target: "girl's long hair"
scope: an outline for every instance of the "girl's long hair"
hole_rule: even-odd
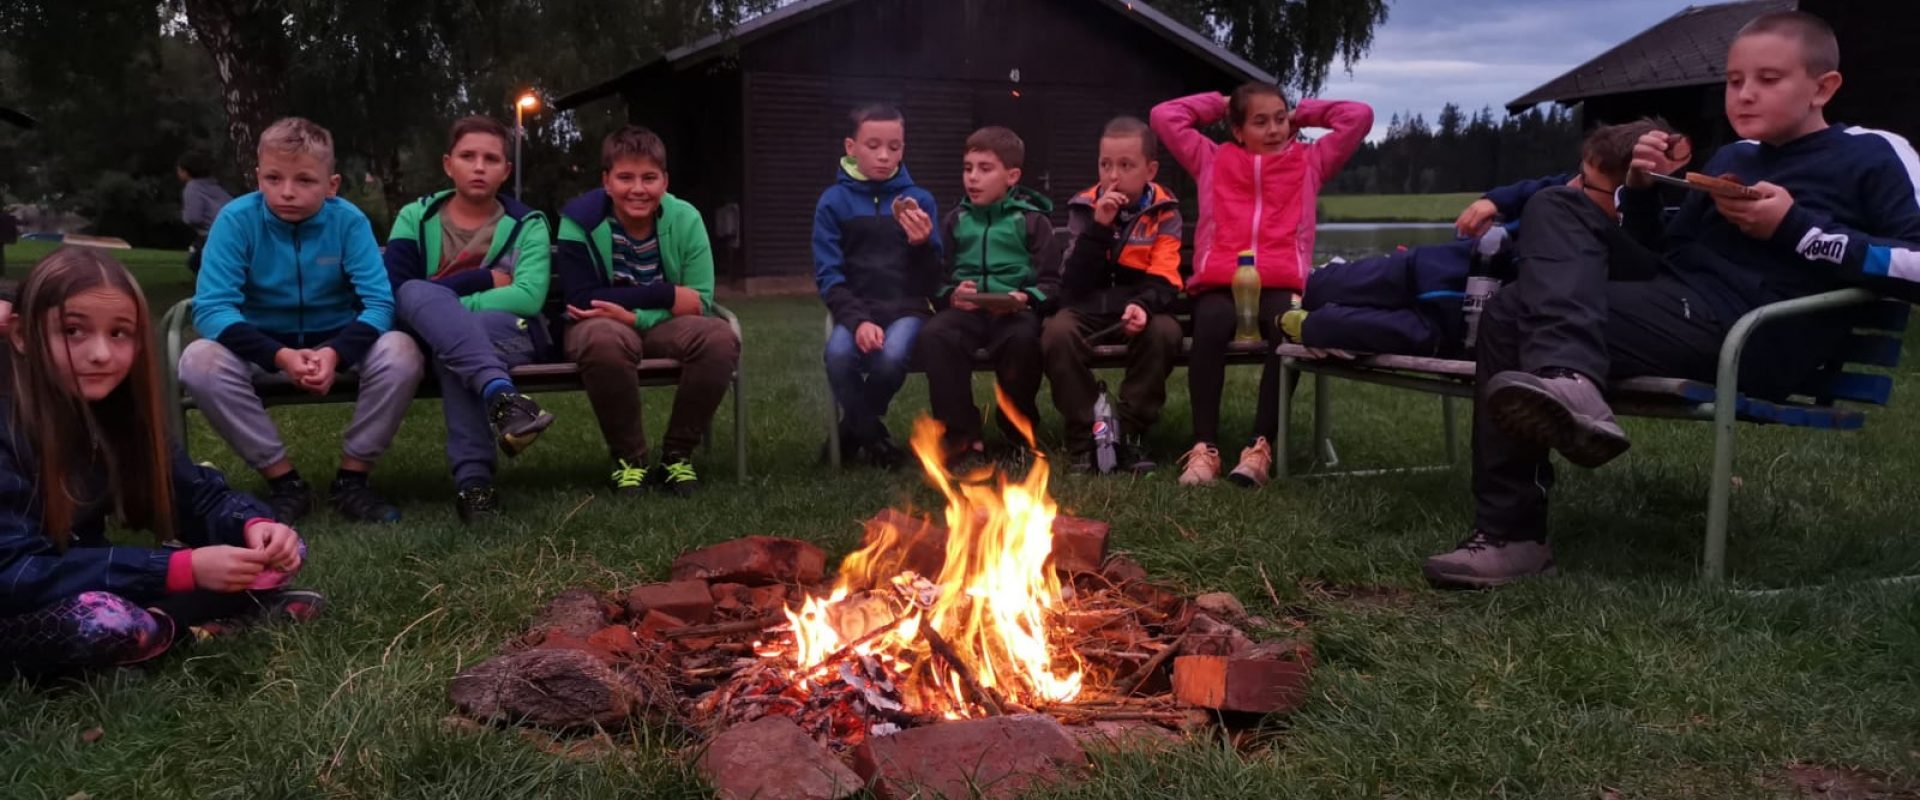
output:
[[[122,524],[150,531],[162,542],[175,537],[168,437],[151,339],[152,329],[147,302],[137,282],[122,264],[94,249],[67,246],[53,251],[34,266],[21,286],[6,357],[11,363],[8,393],[12,397],[13,437],[29,446],[37,458],[43,532],[63,550],[70,539],[77,509],[83,504],[113,501]],[[128,375],[111,393],[97,402],[87,403],[76,381],[57,368],[52,348],[68,346],[56,323],[64,317],[66,301],[78,294],[100,288],[123,292],[135,305],[136,352]],[[81,493],[98,490],[83,477],[102,461],[107,474],[106,497],[82,497]]]

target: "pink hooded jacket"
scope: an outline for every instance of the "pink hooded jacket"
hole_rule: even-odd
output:
[[[1291,114],[1293,128],[1330,128],[1331,132],[1312,142],[1295,141],[1274,155],[1255,156],[1236,143],[1217,143],[1198,129],[1228,117],[1228,98],[1216,93],[1205,93],[1163,102],[1151,110],[1151,126],[1177,160],[1198,182],[1199,213],[1194,242],[1193,272],[1186,285],[1190,294],[1230,286],[1240,251],[1254,250],[1263,288],[1302,292],[1314,253],[1317,196],[1321,186],[1347,162],[1371,128],[1374,114],[1366,103],[1303,99]]]

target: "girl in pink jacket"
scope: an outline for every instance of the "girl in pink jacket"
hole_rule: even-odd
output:
[[[1303,289],[1314,252],[1316,203],[1319,188],[1347,162],[1372,126],[1372,109],[1363,103],[1307,99],[1291,110],[1278,87],[1251,82],[1229,96],[1208,93],[1167,101],[1152,109],[1151,126],[1198,185],[1199,213],[1192,273],[1185,290],[1193,301],[1193,339],[1188,376],[1196,443],[1183,459],[1182,485],[1210,484],[1219,474],[1218,426],[1227,348],[1235,332],[1235,311],[1230,288],[1240,252],[1253,250],[1262,285],[1259,319],[1262,333],[1271,348],[1283,342],[1277,319]],[[1276,432],[1279,393],[1277,357],[1267,360],[1258,394],[1254,436],[1228,480],[1254,488],[1266,482],[1273,461],[1270,439]],[[1198,129],[1226,119],[1234,142],[1217,143]],[[1299,140],[1296,131],[1306,127],[1329,128],[1332,132],[1312,141]]]

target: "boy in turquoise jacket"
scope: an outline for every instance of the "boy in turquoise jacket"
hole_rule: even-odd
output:
[[[213,427],[269,483],[269,503],[278,519],[290,524],[310,511],[312,491],[292,465],[285,446],[254,387],[255,378],[280,372],[299,389],[318,395],[328,394],[341,370],[358,370],[358,399],[344,438],[340,467],[328,493],[337,512],[355,521],[394,522],[401,512],[370,488],[368,473],[393,440],[424,370],[424,357],[410,336],[393,331],[393,296],[369,222],[357,208],[335,196],[341,177],[334,173],[332,137],[324,128],[304,119],[286,117],[262,132],[258,149],[258,190],[224,206],[210,232],[194,297],[194,324],[202,337],[180,355],[179,379]]]

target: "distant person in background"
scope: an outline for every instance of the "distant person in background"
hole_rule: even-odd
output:
[[[188,250],[187,265],[191,272],[197,273],[210,230],[216,217],[232,197],[212,175],[213,165],[211,158],[202,152],[190,151],[181,156],[177,163],[177,175],[183,184],[181,204],[181,220],[194,229],[195,237]]]

